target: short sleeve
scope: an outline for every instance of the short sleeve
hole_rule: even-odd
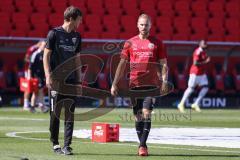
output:
[[[47,36],[46,40],[46,44],[45,48],[52,50],[54,49],[55,39],[55,34],[53,30],[50,30]]]
[[[82,39],[80,34],[78,32],[79,42],[79,43],[76,49],[76,53],[79,53],[81,50]]]
[[[195,61],[199,62],[200,61],[201,51],[198,49],[197,48],[194,52],[193,57],[193,61]]]
[[[129,60],[130,58],[130,50],[131,46],[129,41],[126,41],[121,52],[120,58],[121,57],[123,59]]]
[[[158,57],[159,59],[163,59],[167,58],[167,53],[165,45],[161,42],[163,41],[158,41],[158,45],[159,43],[158,48]]]

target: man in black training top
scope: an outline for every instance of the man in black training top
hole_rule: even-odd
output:
[[[53,144],[53,148],[54,152],[58,154],[71,155],[72,153],[72,149],[70,146],[72,139],[73,130],[74,122],[74,118],[75,102],[70,106],[63,106],[55,105],[62,100],[68,98],[75,100],[75,96],[69,96],[58,93],[56,90],[53,90],[53,78],[51,74],[59,66],[65,62],[69,59],[75,56],[80,53],[81,47],[81,38],[80,34],[76,31],[79,25],[82,21],[82,14],[79,8],[71,6],[64,11],[64,21],[63,25],[55,28],[49,31],[46,42],[46,46],[44,52],[44,58],[43,60],[44,64],[44,68],[46,79],[46,84],[49,89],[50,103],[50,139]],[[60,120],[59,120],[62,107],[64,107],[65,111],[64,126],[64,144],[63,148],[60,147],[58,139],[59,137],[59,126]],[[72,84],[78,81],[76,74],[69,72],[70,76],[69,75],[65,83]],[[66,78],[65,76],[61,78]]]

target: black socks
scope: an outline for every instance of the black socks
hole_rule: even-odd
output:
[[[151,119],[149,118],[145,119],[142,120],[144,121],[136,121],[135,124],[137,134],[140,142],[140,146],[145,147],[146,147],[146,143],[151,127]]]

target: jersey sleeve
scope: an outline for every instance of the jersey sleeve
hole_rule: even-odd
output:
[[[201,56],[201,51],[200,53],[199,49],[196,49],[193,55],[193,61],[197,61],[198,62],[202,60],[200,60]]]
[[[159,44],[158,47],[158,59],[163,59],[167,58],[167,53],[165,45],[161,42],[163,41],[159,41],[158,44]]]
[[[78,37],[79,37],[79,43],[76,49],[76,53],[79,53],[81,50],[82,39],[80,33]]]
[[[120,58],[127,60],[131,59],[130,58],[130,48],[131,46],[129,41],[126,41],[121,52]]]
[[[50,30],[47,36],[46,40],[46,44],[45,48],[52,50],[54,49],[55,39],[55,34],[53,30]]]

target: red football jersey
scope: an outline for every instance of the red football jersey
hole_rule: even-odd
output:
[[[199,47],[196,49],[195,50],[193,54],[193,63],[194,61],[201,62],[207,59],[208,56],[207,55],[205,51],[202,51],[204,50],[200,47]],[[197,65],[199,66],[192,64],[191,68],[190,69],[190,74],[200,75],[205,74],[205,66],[207,65],[203,64],[205,65]]]
[[[125,42],[124,47],[121,53],[121,58],[123,58],[129,61],[130,63],[130,87],[149,86],[155,86],[158,84],[157,67],[161,67],[158,65],[160,59],[163,59],[167,57],[165,49],[162,42],[153,37],[149,37],[146,39],[142,39],[137,35],[130,39]]]

